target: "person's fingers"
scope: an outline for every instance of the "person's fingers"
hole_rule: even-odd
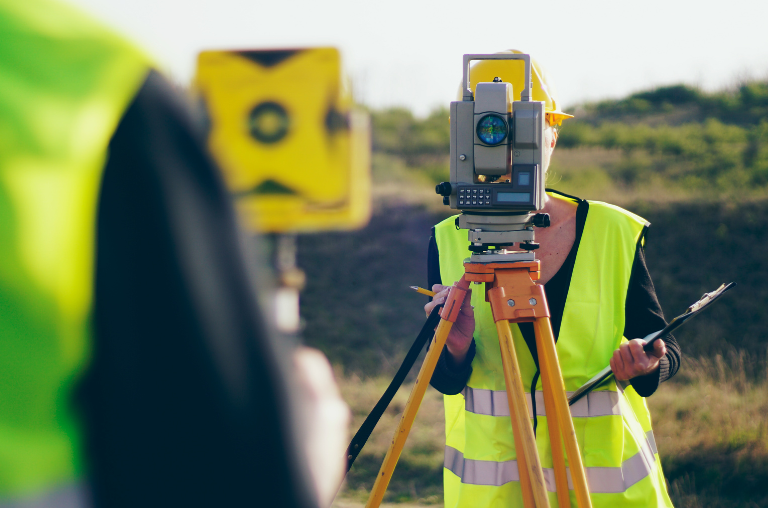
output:
[[[434,295],[430,301],[430,302],[426,303],[424,307],[425,312],[427,316],[429,316],[434,308],[437,304],[435,301]]]
[[[649,353],[644,351],[644,342],[640,339],[633,339],[620,347],[618,351],[621,355],[624,372],[627,376],[625,380],[647,374],[657,367],[660,359],[666,354],[666,348],[662,340],[658,339],[654,341],[653,351]]]
[[[648,364],[646,368],[642,374],[647,374],[656,369],[658,366],[660,359],[666,355],[666,347],[664,343],[661,339],[658,339],[653,342],[653,351],[646,353],[648,358]]]
[[[431,301],[424,305],[424,309],[427,316],[430,315],[435,306],[440,305],[444,303],[450,291],[451,287],[450,287],[437,284],[432,287],[436,294],[433,296]]]
[[[445,303],[451,291],[452,287],[435,284],[432,288],[437,293],[433,296],[431,301],[424,305],[424,309],[427,316],[430,315],[435,306],[441,305]],[[471,287],[465,295],[460,311],[460,314],[472,316],[473,314],[473,306],[471,306],[471,298],[472,292]],[[454,285],[459,284],[455,282]]]
[[[630,346],[628,343],[620,346],[619,349],[620,355],[622,359],[622,363],[627,371],[633,366],[635,361],[630,348]]]
[[[452,287],[444,287],[443,289],[436,293],[436,294],[433,298],[434,301],[436,299],[441,301],[443,304],[450,293]]]
[[[665,356],[667,352],[666,345],[663,340],[659,338],[654,341],[653,349],[652,353],[656,358],[660,359]]]
[[[626,372],[624,368],[624,363],[619,349],[616,349],[610,361],[610,365],[613,372],[617,380],[626,380]]]
[[[618,380],[628,380],[632,373],[632,369],[634,365],[634,359],[631,352],[630,346],[627,344],[623,344],[618,348],[618,352],[620,360],[621,372],[620,371],[621,376]]]
[[[436,296],[433,300],[426,304],[425,305],[424,307],[426,315],[429,316],[434,308],[441,305],[445,302],[445,298],[443,297],[438,297]]]
[[[634,361],[632,365],[633,373],[635,376],[644,374],[648,369],[651,364],[649,356],[644,352],[642,340],[638,339],[631,339],[627,345]]]

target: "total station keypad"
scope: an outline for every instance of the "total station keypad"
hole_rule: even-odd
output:
[[[491,189],[483,187],[459,187],[458,194],[458,206],[491,206]]]

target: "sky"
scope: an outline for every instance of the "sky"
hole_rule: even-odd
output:
[[[567,107],[588,101],[620,97],[656,86],[684,83],[710,90],[730,87],[746,79],[768,79],[768,36],[765,29],[768,2],[763,0],[697,1],[604,1],[590,0],[508,1],[347,0],[99,0],[68,0],[125,34],[145,48],[172,79],[185,85],[193,75],[197,52],[207,49],[295,48],[313,46],[335,46],[341,50],[344,67],[351,80],[356,100],[375,108],[405,106],[421,116],[454,100],[461,77],[463,53],[490,53],[514,47],[530,54],[544,66],[556,89],[559,103]]]

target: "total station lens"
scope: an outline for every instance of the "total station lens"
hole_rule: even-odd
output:
[[[507,126],[505,121],[500,116],[493,114],[489,114],[480,119],[477,125],[477,136],[484,144],[493,145],[501,143],[507,137]]]

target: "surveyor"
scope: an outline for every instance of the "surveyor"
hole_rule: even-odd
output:
[[[348,410],[339,397],[327,360],[316,352],[296,351],[294,341],[276,338],[258,301],[267,283],[252,267],[255,262],[238,227],[228,193],[183,102],[142,52],[79,12],[52,0],[0,0],[0,291],[0,506],[209,506],[287,507],[327,505],[343,476]],[[302,443],[308,426],[326,434],[320,450]],[[79,408],[73,401],[79,388]]]
[[[616,376],[570,409],[594,507],[658,507],[671,506],[652,431],[650,415],[644,398],[655,392],[660,383],[672,377],[679,368],[681,353],[673,336],[655,340],[652,354],[644,353],[641,338],[666,326],[646,264],[643,246],[649,222],[616,206],[550,191],[542,213],[549,213],[551,224],[549,228],[535,228],[535,237],[540,246],[535,255],[541,262],[541,279],[548,301],[566,392],[573,392],[609,363]],[[430,383],[445,395],[446,444],[444,466],[445,505],[452,507],[523,507],[497,332],[482,284],[472,284]],[[513,339],[529,401],[536,441],[551,501],[556,502],[554,477],[533,324],[512,324]],[[464,274],[463,259],[469,256],[466,231],[456,229],[453,216],[434,226],[428,253],[428,281],[436,295],[425,307],[427,314],[446,300],[451,286]],[[544,168],[546,172],[563,121],[573,117],[561,111],[552,84],[539,64],[532,59],[533,101],[544,101],[546,114]],[[514,61],[486,60],[475,63],[470,72],[472,92],[478,82],[491,82],[496,77],[512,84],[517,101],[524,84],[524,68]]]

